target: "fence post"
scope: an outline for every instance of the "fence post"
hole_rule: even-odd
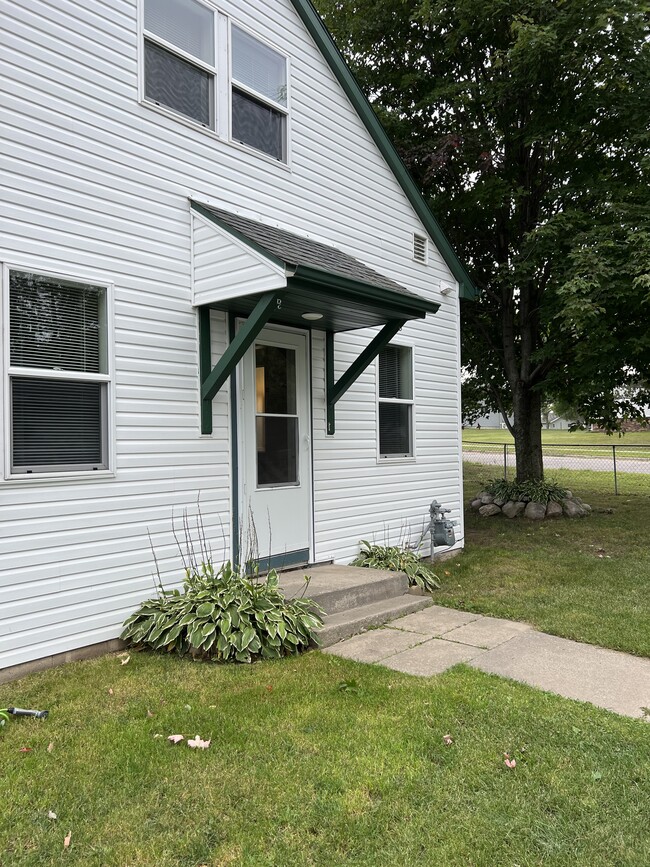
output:
[[[612,445],[613,456],[613,460],[614,480],[615,495],[618,495],[617,475],[616,454],[616,445]]]
[[[506,442],[503,447],[504,451],[503,457],[504,459],[504,478],[507,482],[507,455],[508,445]]]

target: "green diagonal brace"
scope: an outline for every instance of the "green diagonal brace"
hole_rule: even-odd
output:
[[[337,382],[334,382],[334,336],[330,331],[326,336],[326,377],[327,399],[327,434],[332,436],[335,432],[335,405],[338,401],[369,365],[388,344],[407,321],[403,319],[397,319],[388,321],[381,330]]]
[[[281,309],[283,293],[269,292],[261,295],[255,307],[213,369],[205,376],[203,367],[206,354],[205,346],[210,341],[201,334],[201,373],[202,433],[212,433],[211,411],[209,419],[204,408],[211,405],[212,400],[230,376],[238,363],[252,344],[270,317]],[[200,315],[200,325],[204,328],[204,320]]]

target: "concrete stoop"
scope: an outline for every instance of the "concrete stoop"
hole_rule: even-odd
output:
[[[320,646],[326,648],[375,626],[380,626],[398,617],[413,613],[432,604],[430,596],[409,592],[408,577],[403,573],[349,566],[324,565],[284,573],[281,578],[281,588],[287,597],[304,595],[318,604],[326,613],[323,627],[318,633]],[[309,582],[305,582],[305,576],[309,576]]]

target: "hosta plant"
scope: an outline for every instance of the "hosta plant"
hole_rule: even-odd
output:
[[[370,543],[365,540],[360,540],[361,549],[359,554],[350,565],[404,572],[408,577],[410,586],[417,586],[428,592],[440,587],[439,582],[431,566],[423,562],[419,557],[417,551],[397,546],[384,546]]]
[[[517,501],[527,500],[546,504],[551,501],[559,502],[567,497],[567,490],[554,481],[536,480],[529,480],[521,483],[514,481],[508,481],[504,479],[489,480],[485,490],[497,499]]]
[[[280,589],[277,571],[271,570],[266,576],[250,575],[226,562],[217,569],[209,561],[188,565],[182,591],[159,588],[158,596],[143,603],[138,610],[125,621],[121,638],[134,646],[225,662],[250,662],[258,658],[276,658],[305,649],[315,640],[314,630],[322,625],[320,608],[309,599],[286,599]]]

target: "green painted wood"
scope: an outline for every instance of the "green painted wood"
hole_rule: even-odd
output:
[[[334,332],[326,331],[325,361],[326,365],[326,394],[329,396],[333,389],[334,385]],[[334,435],[335,431],[335,404],[327,399],[327,435]]]
[[[387,322],[381,330],[337,382],[333,382],[333,374],[330,380],[328,375],[327,392],[328,433],[330,435],[330,417],[331,419],[331,434],[335,431],[334,406],[350,387],[404,325],[407,320],[400,319]],[[329,350],[330,360],[326,362],[326,367],[331,364],[333,369],[333,337]],[[326,342],[326,353],[328,347]]]
[[[269,319],[273,314],[281,309],[282,303],[282,293],[276,292],[269,292],[261,295],[255,307],[248,318],[239,330],[221,358],[202,383],[201,390],[201,401],[211,401],[229,377],[241,359]]]
[[[200,380],[202,384],[207,378],[211,370],[211,344],[210,311],[208,307],[201,307],[198,312],[199,320],[199,348]],[[212,404],[211,400],[201,399],[201,430],[202,434],[211,434],[213,426],[212,417]]]

